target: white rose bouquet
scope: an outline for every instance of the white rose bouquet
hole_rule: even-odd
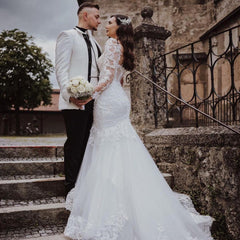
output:
[[[70,78],[69,84],[67,88],[67,89],[71,96],[80,100],[85,100],[92,96],[94,89],[93,85],[86,80],[81,76],[77,76],[71,79]]]

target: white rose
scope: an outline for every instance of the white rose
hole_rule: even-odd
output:
[[[86,91],[84,86],[83,85],[79,85],[77,88],[78,92],[82,93]]]
[[[78,93],[78,89],[75,87],[71,87],[70,89],[72,94],[77,94]]]
[[[80,83],[78,79],[72,79],[71,84],[71,85],[75,87],[79,86]]]
[[[87,84],[89,87],[93,87],[93,85],[91,83],[87,82]]]
[[[86,91],[91,92],[93,91],[93,87],[89,84],[85,87]]]
[[[79,80],[80,84],[84,84],[86,81],[82,78]]]
[[[86,82],[82,82],[81,85],[81,86],[85,87],[86,86]]]

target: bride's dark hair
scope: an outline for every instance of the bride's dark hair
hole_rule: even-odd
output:
[[[110,17],[115,17],[117,25],[119,26],[116,32],[118,39],[122,45],[124,50],[123,53],[123,61],[122,65],[126,70],[131,71],[133,70],[135,66],[134,61],[134,55],[133,51],[134,47],[133,32],[133,28],[129,18],[128,17],[124,15],[116,14],[117,15],[113,15]]]

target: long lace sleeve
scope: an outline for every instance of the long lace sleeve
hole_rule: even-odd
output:
[[[121,47],[120,43],[118,43],[116,39],[110,38],[106,43],[103,58],[103,66],[100,73],[99,82],[97,86],[95,87],[93,96],[91,96],[95,99],[112,83],[115,73],[117,66],[119,63],[121,56]]]

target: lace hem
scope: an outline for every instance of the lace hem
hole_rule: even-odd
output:
[[[94,224],[91,223],[86,221],[86,220],[79,216],[77,217],[70,215],[67,226],[66,227],[64,233],[64,235],[71,238],[71,239],[78,240],[116,240],[121,232],[124,226],[127,221],[127,219],[126,215],[122,212],[119,213],[109,218],[109,220],[100,228],[96,231],[96,229],[94,229]],[[91,235],[91,237],[89,233],[93,233]]]
[[[107,222],[100,229],[96,231],[96,229],[92,223],[88,222],[80,216],[77,217],[70,215],[67,226],[64,232],[65,235],[75,240],[116,240],[121,233],[124,226],[128,219],[126,215],[122,210],[117,215],[111,216]],[[209,216],[204,216],[199,214],[195,209],[189,196],[183,194],[175,193],[177,197],[180,201],[183,206],[191,215],[194,220],[199,226],[207,235],[207,240],[214,240],[211,236],[210,228],[212,224],[213,219]],[[170,240],[163,226],[157,224],[158,235],[156,239],[159,240]],[[75,191],[74,187],[68,194],[66,200],[66,209],[71,211],[72,209],[73,202]],[[192,235],[189,232],[185,239],[188,240],[203,240],[196,237],[190,236]],[[92,233],[93,237],[88,234]]]

